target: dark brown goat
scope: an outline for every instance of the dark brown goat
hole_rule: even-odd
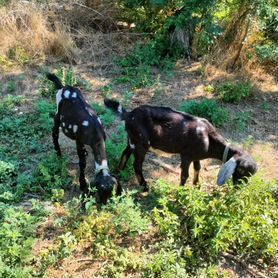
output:
[[[240,180],[245,179],[255,173],[257,169],[257,165],[249,155],[236,148],[228,146],[224,139],[209,122],[205,119],[176,111],[166,107],[158,107],[146,105],[139,106],[130,112],[125,111],[119,102],[112,100],[105,99],[104,104],[109,108],[120,115],[125,124],[126,129],[128,136],[128,144],[123,153],[119,165],[119,171],[124,168],[132,152],[135,158],[134,165],[135,172],[139,183],[147,192],[148,188],[142,173],[142,165],[145,155],[150,147],[155,148],[170,153],[178,153],[181,157],[181,179],[180,184],[184,185],[189,175],[188,170],[192,161],[194,168],[194,175],[193,184],[198,183],[200,167],[200,160],[210,158],[222,160],[224,164],[220,170],[217,181],[218,185],[222,185],[233,175],[233,183],[238,183]]]
[[[57,111],[54,117],[54,124],[52,132],[54,147],[58,156],[61,156],[61,152],[58,140],[59,136],[59,127],[61,127],[64,134],[71,139],[76,141],[77,152],[79,159],[80,177],[79,175],[80,188],[83,192],[83,196],[89,193],[85,178],[86,158],[86,152],[85,145],[90,146],[93,151],[95,162],[95,178],[91,185],[97,188],[97,197],[101,203],[106,203],[108,198],[112,195],[113,188],[116,187],[117,194],[120,194],[121,190],[120,186],[117,181],[109,172],[106,155],[105,146],[105,142],[106,136],[100,120],[95,112],[84,99],[79,89],[71,86],[63,86],[57,76],[48,72],[47,78],[53,82],[58,91],[56,95]]]

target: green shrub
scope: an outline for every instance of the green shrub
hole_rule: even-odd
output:
[[[44,158],[39,164],[34,175],[36,182],[36,188],[38,192],[43,192],[47,198],[47,194],[51,198],[51,194],[55,194],[54,189],[63,189],[67,188],[70,184],[71,179],[69,177],[67,169],[67,158],[63,157],[58,157],[54,152]]]
[[[14,208],[0,203],[0,251],[0,277],[28,277],[33,277],[33,269],[31,265],[33,257],[30,251],[34,242],[34,239],[38,222],[42,218],[36,216],[36,212],[34,210],[33,216],[19,208]]]
[[[231,186],[224,191],[216,187],[212,193],[207,193],[204,188],[189,187],[173,189],[163,207],[163,214],[169,214],[169,210],[177,215],[180,226],[179,233],[175,240],[179,238],[183,240],[183,244],[191,247],[194,256],[209,256],[209,260],[216,258],[223,252],[231,252],[238,256],[247,259],[256,259],[260,258],[266,262],[273,260],[277,254],[278,242],[278,223],[276,215],[277,208],[277,204],[274,196],[276,187],[274,182],[266,182],[258,176],[253,176],[248,183],[238,188]],[[168,235],[177,234],[177,230],[176,225],[172,226],[173,230],[168,231]],[[165,233],[164,225],[159,225],[161,233]]]
[[[169,45],[169,41],[165,42],[165,38],[158,36],[156,39],[152,40],[145,44],[137,44],[131,53],[128,53],[123,57],[117,59],[116,63],[119,67],[121,72],[121,76],[114,79],[113,82],[116,83],[129,83],[134,88],[147,87],[153,85],[156,81],[156,76],[152,72],[152,67],[159,68],[162,72],[167,73],[171,72],[174,66],[173,58],[170,58],[166,53],[166,49]]]
[[[257,56],[259,61],[261,64],[266,63],[276,63],[277,65],[278,50],[278,46],[275,44],[270,42],[270,43],[259,45],[258,44],[255,48],[255,52]]]
[[[182,111],[196,116],[205,118],[209,120],[214,126],[219,127],[223,126],[224,124],[228,122],[229,118],[229,114],[228,113],[225,109],[220,107],[218,103],[214,100],[210,99],[205,99],[199,102],[198,102],[194,100],[188,101],[183,102],[180,107],[181,112]]]
[[[142,214],[139,204],[135,204],[132,196],[128,194],[124,194],[122,198],[114,198],[114,202],[110,202],[110,204],[104,209],[109,212],[113,215],[112,219],[114,224],[116,233],[123,235],[133,236],[144,233],[144,232],[148,231],[148,227],[150,224],[148,217]]]
[[[14,181],[14,177],[17,175],[17,171],[15,166],[14,164],[3,161],[0,161],[0,188],[4,187],[5,186],[9,187],[9,186],[13,185]]]
[[[35,105],[38,112],[38,116],[39,116],[37,120],[39,125],[43,131],[47,132],[48,134],[50,133],[53,126],[53,120],[52,115],[54,115],[56,111],[56,105],[45,100],[38,100]]]
[[[252,84],[250,81],[234,83],[233,83],[229,81],[220,86],[219,90],[219,94],[220,98],[221,99],[226,102],[234,103],[238,103],[245,99],[249,97],[251,93]]]
[[[3,98],[0,103],[0,115],[6,115],[12,112],[10,111],[17,106],[19,106],[24,103],[25,100],[23,96],[14,96],[9,94]]]

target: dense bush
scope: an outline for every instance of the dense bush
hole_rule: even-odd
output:
[[[234,103],[238,103],[245,99],[249,97],[251,93],[252,84],[250,81],[234,83],[228,81],[219,87],[219,95],[222,100],[226,102]]]
[[[269,44],[265,44],[257,45],[255,48],[255,52],[258,58],[260,63],[264,64],[271,63],[276,63],[277,65],[278,47],[278,46],[273,43],[267,43]]]
[[[227,111],[219,106],[219,103],[212,99],[205,99],[199,102],[198,102],[194,100],[188,101],[183,102],[180,107],[180,110],[187,113],[208,119],[214,126],[219,127],[223,126],[224,124],[228,122],[229,118],[229,115]]]

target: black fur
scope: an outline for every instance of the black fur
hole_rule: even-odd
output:
[[[95,162],[100,166],[104,161],[107,165],[107,160],[105,146],[105,142],[106,136],[100,120],[95,112],[85,100],[79,89],[71,86],[64,86],[56,75],[48,73],[47,78],[53,82],[58,91],[56,95],[57,111],[54,117],[54,124],[52,132],[54,147],[58,156],[62,155],[58,140],[59,138],[59,128],[61,127],[64,134],[71,139],[76,141],[77,153],[78,152],[80,173],[79,177],[80,187],[83,193],[83,197],[89,193],[85,178],[86,158],[86,152],[85,145],[90,146],[93,151]],[[109,173],[107,167],[104,174],[104,170],[99,171],[97,181],[92,181],[92,186],[97,186],[98,192],[100,190],[101,200],[104,204],[112,193],[114,187],[119,186],[116,180]],[[105,186],[106,190],[102,192],[97,184]]]

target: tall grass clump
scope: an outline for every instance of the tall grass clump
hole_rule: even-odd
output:
[[[1,67],[5,67],[8,61],[16,65],[24,65],[30,63],[35,60],[43,61],[47,58],[51,56],[64,60],[74,60],[75,54],[75,46],[70,36],[61,24],[55,23],[53,28],[51,27],[47,20],[47,12],[38,8],[37,6],[31,3],[12,1],[11,4],[0,7],[0,37],[1,35],[0,47]]]

